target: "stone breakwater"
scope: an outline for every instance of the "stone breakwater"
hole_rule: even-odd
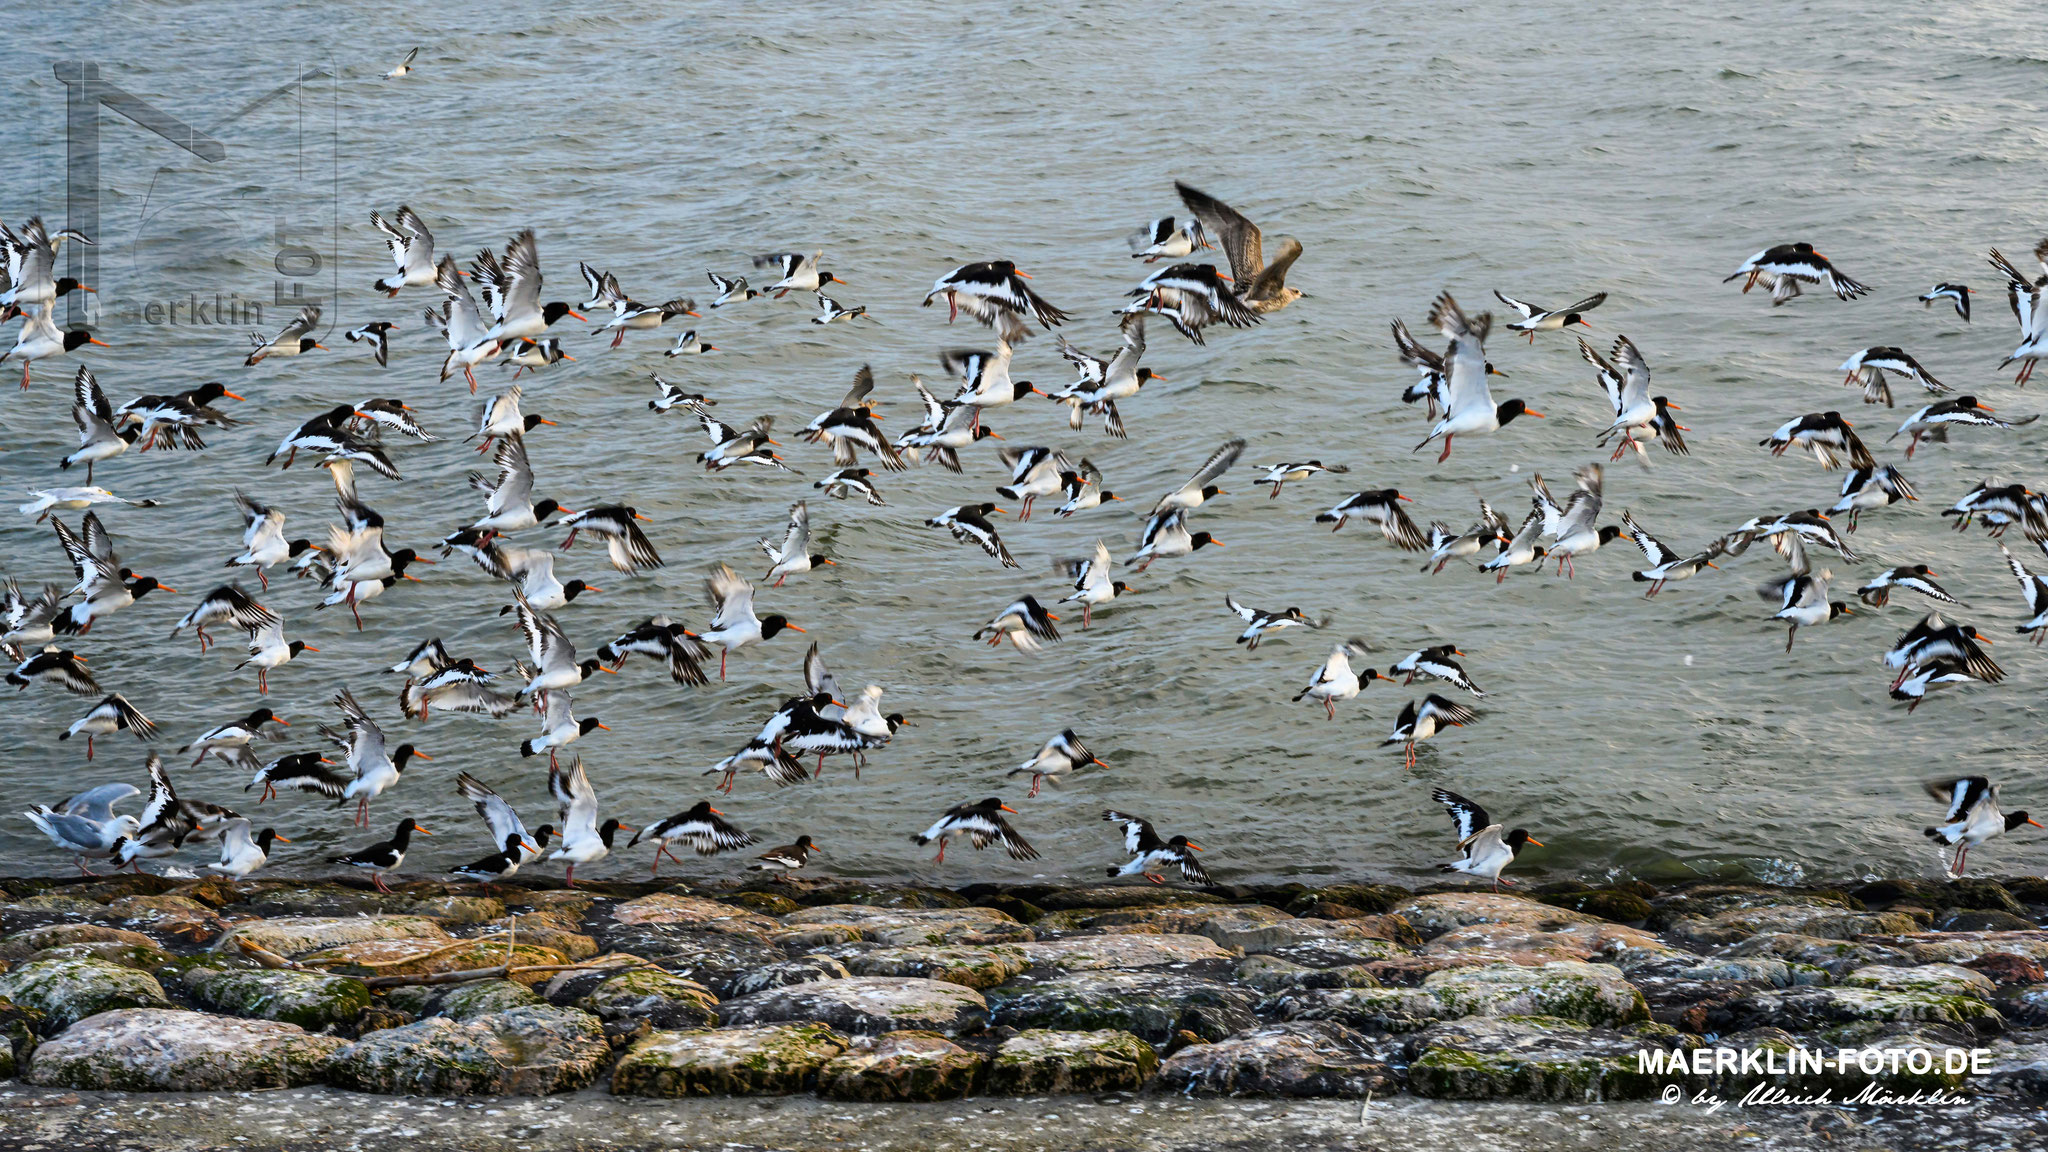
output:
[[[51,1088],[219,1093],[322,1084],[354,1092],[429,1096],[542,1095],[599,1086],[629,1097],[816,1096],[874,1103],[1104,1093],[1583,1102],[1655,1099],[1672,1088],[1734,1100],[1761,1086],[1797,1094],[1934,1091],[2028,1102],[2048,1098],[2048,881],[1881,882],[1850,891],[1632,884],[1516,894],[1351,884],[1218,888],[971,886],[956,890],[815,880],[734,888],[604,882],[577,889],[411,883],[389,896],[347,884],[122,877],[0,881],[0,1075]],[[1979,1074],[1896,1063],[1879,1072],[1663,1060],[1646,1072],[1641,1055],[1703,1048],[1985,1050]]]

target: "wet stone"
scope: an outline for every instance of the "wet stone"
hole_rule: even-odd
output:
[[[849,1047],[848,1038],[821,1024],[786,1024],[713,1030],[657,1031],[634,1043],[618,1061],[612,1074],[611,1091],[618,1095],[666,1097],[785,1095],[812,1090],[824,1065]]]
[[[1026,1095],[1136,1091],[1158,1070],[1159,1060],[1151,1045],[1134,1035],[1111,1029],[1084,1031],[1059,1031],[1031,1029],[1005,1040],[996,1052],[988,1073],[988,1092],[1000,1095]]]
[[[937,1033],[921,1031],[894,1031],[874,1037],[857,1037],[848,1049],[822,1066],[818,1075],[818,1094],[833,1099],[873,1102],[924,1102],[963,1098],[973,1093],[989,1060],[986,1056],[965,1050]]]
[[[85,1019],[35,1049],[27,1079],[37,1085],[121,1091],[240,1091],[290,1087],[320,1081],[332,1056],[344,1043],[336,1038],[310,1035],[293,1024],[266,1020],[247,1020],[165,1008],[132,1008],[105,1012]]]
[[[988,1022],[988,1005],[979,992],[959,985],[921,978],[852,977],[845,979],[784,986],[724,1001],[717,1010],[724,1025],[737,1027],[780,1022],[810,1022],[823,1024],[843,1033],[872,1035],[899,1030],[932,1031],[949,1037],[980,1032]]]
[[[1384,1095],[1399,1088],[1400,1081],[1367,1035],[1331,1021],[1304,1021],[1278,1023],[1234,1035],[1217,1042],[1184,1048],[1166,1060],[1159,1073],[1160,1089],[1199,1095],[1245,1095],[1291,1097],[1362,1097],[1370,1093]]]

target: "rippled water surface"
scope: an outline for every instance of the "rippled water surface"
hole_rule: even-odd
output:
[[[1184,177],[1304,244],[1297,306],[1196,348],[1156,324],[1146,362],[1168,378],[1124,405],[1129,441],[1075,432],[1042,400],[989,414],[1007,440],[1085,453],[1132,503],[1000,527],[1024,567],[1012,573],[920,523],[1003,482],[993,452],[973,452],[964,477],[929,468],[883,478],[888,507],[813,499],[817,538],[839,564],[759,596],[817,638],[842,685],[880,684],[914,721],[857,781],[836,762],[818,784],[778,790],[754,776],[719,806],[772,844],[809,831],[847,875],[970,878],[1090,877],[1121,858],[1102,809],[1130,809],[1201,842],[1220,880],[1334,874],[1422,878],[1453,840],[1428,788],[1451,786],[1543,839],[1518,872],[1661,877],[1727,870],[1783,880],[1933,872],[1921,778],[1954,769],[1992,773],[2019,804],[2046,808],[2038,703],[2048,660],[2010,634],[2025,613],[1994,547],[1937,515],[1979,477],[2040,480],[2042,430],[1960,434],[1910,464],[1923,501],[1866,517],[1840,581],[1928,561],[1992,637],[2008,681],[1947,691],[1910,716],[1888,700],[1880,652],[1923,608],[1911,598],[1803,634],[1791,655],[1752,588],[1782,568],[1762,549],[1646,603],[1622,542],[1569,581],[1525,572],[1501,586],[1458,566],[1433,579],[1368,531],[1318,529],[1310,517],[1356,488],[1399,486],[1419,516],[1466,526],[1481,495],[1519,519],[1532,471],[1561,479],[1592,458],[1605,400],[1568,337],[1493,340],[1499,391],[1547,412],[1433,462],[1386,329],[1447,286],[1476,311],[1494,289],[1550,303],[1605,289],[1591,339],[1633,338],[1692,429],[1693,456],[1610,467],[1607,504],[1684,549],[1758,514],[1830,503],[1840,477],[1755,443],[1789,417],[1839,406],[1876,447],[1908,410],[1863,409],[1834,366],[1861,346],[1896,343],[2005,414],[2040,406],[1994,367],[2017,340],[1983,252],[2037,241],[2048,43],[2033,9],[2006,5],[1356,5],[1147,7],[638,5],[611,17],[513,0],[448,31],[433,7],[237,4],[50,7],[10,47],[0,217],[65,217],[64,58],[97,61],[105,79],[220,139],[226,158],[205,162],[102,112],[101,336],[88,358],[114,402],[218,378],[247,399],[203,454],[133,453],[98,470],[100,483],[165,505],[104,513],[125,562],[170,584],[79,641],[101,680],[159,721],[166,752],[258,701],[231,639],[209,656],[165,634],[239,546],[236,485],[288,510],[290,534],[320,535],[334,511],[322,470],[260,466],[283,433],[332,402],[403,396],[446,441],[395,446],[405,481],[363,480],[396,545],[423,547],[475,514],[467,389],[440,383],[419,289],[390,302],[367,285],[389,269],[367,211],[412,204],[459,257],[536,227],[552,298],[583,299],[576,260],[611,268],[640,299],[705,293],[704,270],[743,271],[744,253],[817,248],[879,323],[812,327],[807,298],[722,310],[700,325],[723,355],[665,361],[666,329],[614,349],[568,322],[569,362],[525,382],[539,492],[571,506],[633,502],[668,566],[628,579],[579,546],[559,566],[604,588],[559,614],[586,651],[657,610],[703,623],[702,574],[717,561],[765,571],[756,544],[831,465],[823,448],[785,449],[803,476],[700,472],[696,426],[646,409],[650,369],[718,397],[721,416],[802,426],[871,362],[894,430],[918,420],[909,372],[939,379],[938,348],[987,345],[985,332],[915,305],[932,278],[967,259],[1015,258],[1089,349],[1115,345],[1109,312],[1142,274],[1119,237],[1176,204],[1170,180]],[[506,591],[457,557],[368,607],[362,633],[304,582],[275,580],[266,600],[319,649],[276,673],[271,699],[304,749],[343,685],[432,755],[373,807],[378,827],[409,813],[437,832],[407,863],[425,873],[489,851],[452,779],[467,769],[546,820],[545,765],[516,755],[531,717],[399,719],[388,665],[429,634],[495,669],[520,654]],[[730,683],[680,690],[643,660],[585,687],[576,706],[610,725],[579,744],[607,811],[642,823],[708,796],[702,769],[741,744],[800,682],[801,635],[737,656]],[[1141,591],[1034,660],[968,638],[1015,593],[1060,594],[1050,557],[1135,547],[1138,510],[1232,434],[1247,438],[1246,464],[1316,457],[1352,468],[1267,498],[1242,468],[1196,519],[1227,544],[1130,578]],[[1378,683],[1331,721],[1290,700],[1336,640],[1356,634],[1386,663],[1430,641],[1456,641],[1487,694],[1479,723],[1426,744],[1414,771],[1379,744],[1409,689]],[[94,762],[55,736],[90,704],[42,685],[7,699],[0,793],[12,811],[106,779],[143,780],[138,744],[109,737]],[[54,483],[73,441],[63,360],[0,396],[0,492]],[[243,369],[244,325],[190,323],[189,300],[241,294],[279,324],[278,293],[333,296],[325,353]],[[1779,310],[1719,279],[1753,250],[1808,238],[1874,291],[1851,305],[1811,294]],[[906,840],[947,805],[999,792],[1043,861],[961,852],[936,869]],[[368,838],[315,800],[288,796],[257,815],[293,840],[272,866],[301,870]],[[1110,763],[1030,801],[1001,773],[1070,724]],[[25,584],[66,576],[51,529],[10,513],[0,524],[0,568]],[[1245,652],[1223,597],[1335,618]],[[181,793],[254,808],[239,776],[172,758]],[[20,819],[0,819],[0,851],[16,870],[68,868]],[[382,371],[339,331],[380,317],[405,325]],[[1977,285],[1976,324],[1913,301],[1936,279]],[[1069,372],[1046,334],[1019,349],[1018,376],[1064,384]],[[2037,867],[2040,844],[1988,848],[1987,868]],[[377,79],[416,42],[416,75]],[[602,865],[624,875],[646,867],[644,847]],[[152,323],[150,306],[187,300],[175,323]]]

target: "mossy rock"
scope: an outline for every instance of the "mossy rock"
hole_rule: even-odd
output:
[[[849,973],[859,976],[918,977],[984,990],[1004,983],[1023,971],[1028,964],[1023,948],[1013,945],[984,946],[917,946],[879,949],[847,956],[846,967]]]
[[[360,1091],[390,1094],[455,1095],[540,1095],[580,1089],[592,1082],[611,1053],[601,1024],[587,1013],[546,1005],[535,1005],[475,1016],[460,1021],[441,1016],[367,1034],[335,1053],[327,1075],[333,1084]]]
[[[1414,1056],[1408,1069],[1409,1089],[1415,1095],[1439,1099],[1474,1100],[1514,1100],[1569,1103],[1654,1099],[1666,1085],[1688,1079],[1639,1070],[1638,1052],[1661,1045],[1624,1031],[1590,1028],[1572,1021],[1535,1017],[1473,1018],[1435,1026],[1409,1042]]]
[[[962,1098],[972,1094],[982,1078],[989,1057],[964,1049],[939,1034],[925,1031],[898,1031],[856,1041],[853,1047],[824,1064],[818,1075],[818,1094],[831,1099],[871,1102],[928,1102]]]
[[[7,943],[21,945],[32,952],[75,944],[96,943],[116,943],[147,947],[159,947],[152,938],[142,933],[101,924],[85,923],[60,923],[45,925],[17,932],[5,938]]]
[[[43,1025],[42,1014],[37,1010],[0,999],[0,1080],[12,1078],[25,1068],[37,1044],[38,1033]]]
[[[1110,886],[1056,889],[1031,901],[1047,912],[1081,909],[1118,909],[1154,907],[1181,904],[1227,904],[1231,902],[1221,896],[1205,892],[1161,886]]]
[[[1078,972],[1043,981],[1009,983],[987,991],[992,1024],[1027,1029],[1074,1031],[1114,1030],[1132,1033],[1151,1043],[1166,1044],[1178,1031],[1187,1031],[1212,1042],[1254,1025],[1257,994],[1243,987],[1162,970],[1121,972]]]
[[[169,893],[195,901],[209,908],[218,909],[240,902],[243,896],[235,880],[225,876],[213,875],[180,884]]]
[[[554,950],[527,943],[510,944],[499,940],[453,941],[426,939],[400,939],[396,940],[367,940],[317,951],[300,959],[302,963],[329,971],[353,976],[427,975],[487,968],[497,966],[558,965],[567,963],[566,958]],[[526,984],[544,982],[554,974],[546,972],[514,973],[511,978]]]
[[[75,957],[88,957],[155,974],[161,969],[176,964],[176,957],[152,943],[140,944],[116,941],[95,941],[69,944],[43,949],[33,954],[29,959],[36,960]]]
[[[718,1021],[718,999],[702,985],[656,968],[646,967],[598,977],[593,986],[577,995],[571,1005],[606,1021],[645,1020],[655,1028],[686,1029],[714,1026]]]
[[[45,1035],[58,1033],[80,1020],[107,1011],[131,1008],[168,1008],[172,1006],[157,979],[146,973],[91,957],[70,957],[23,962],[0,976],[0,999],[41,1012]]]
[[[1159,1058],[1151,1045],[1133,1034],[1117,1030],[1063,1031],[1029,1029],[1003,1041],[988,1069],[987,1091],[1001,1095],[1082,1094],[1138,1090],[1158,1072]]]
[[[767,916],[781,916],[797,911],[801,906],[798,902],[782,894],[750,890],[743,890],[715,897],[718,902],[742,908]]]
[[[183,986],[195,1001],[211,1009],[239,1017],[284,1021],[312,1032],[354,1022],[371,1003],[370,991],[361,981],[350,977],[294,971],[251,968],[201,968],[188,969],[182,976]]]
[[[794,1094],[812,1089],[824,1065],[850,1047],[847,1037],[822,1024],[787,1024],[758,1027],[711,1030],[657,1031],[636,1042],[615,1064],[610,1089],[616,1095],[659,1097],[692,1097]]]
[[[462,926],[482,924],[502,917],[507,913],[503,901],[489,897],[461,895],[449,895],[416,900],[409,910],[410,914],[432,918],[447,926]]]
[[[1298,916],[1307,914],[1304,910],[1319,904],[1337,905],[1355,909],[1364,914],[1384,914],[1411,898],[1413,894],[1406,889],[1388,885],[1364,884],[1333,884],[1308,889],[1293,896],[1281,907],[1290,914]]]
[[[232,956],[240,954],[237,941],[242,940],[282,955],[291,956],[365,941],[382,940],[427,940],[445,944],[451,938],[437,921],[423,917],[397,915],[349,916],[287,916],[238,924],[215,944],[212,950]]]
[[[795,897],[797,903],[806,907],[815,907],[841,904],[896,909],[946,909],[968,907],[969,900],[950,890],[921,886],[886,886],[855,884],[809,890]]]
[[[37,1085],[130,1092],[141,1091],[215,1092],[283,1088],[319,1082],[343,1040],[309,1034],[294,1025],[275,1021],[238,1019],[176,1009],[121,1009],[92,1016],[36,1048],[27,1079]]]
[[[1003,912],[1021,923],[1034,923],[1046,914],[1045,909],[1027,900],[1011,894],[1001,893],[974,900],[974,906],[989,908]]]
[[[1330,968],[1311,968],[1276,956],[1256,954],[1247,957],[1238,965],[1234,977],[1236,981],[1270,995],[1287,991],[1316,988],[1376,988],[1382,986],[1371,970],[1363,966],[1353,965]]]
[[[1588,914],[1619,923],[1635,924],[1647,921],[1654,915],[1654,910],[1648,901],[1630,892],[1613,889],[1587,890],[1537,894],[1536,899],[1546,904]]]
[[[1651,1019],[1644,996],[1612,966],[1570,962],[1555,962],[1536,967],[1507,964],[1495,964],[1439,971],[1426,978],[1422,989],[1445,1006],[1447,1016],[1459,1017],[1472,1015],[1557,1017],[1589,1025],[1621,1026]]]

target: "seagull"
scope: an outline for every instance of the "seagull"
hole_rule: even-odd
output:
[[[1840,272],[1808,242],[1777,245],[1755,254],[1724,279],[1724,283],[1747,276],[1742,292],[1746,293],[1761,280],[1772,289],[1772,306],[1779,306],[1799,295],[1801,282],[1825,285],[1839,300],[1848,301],[1868,292],[1868,287]]]
[[[1363,686],[1376,679],[1390,679],[1372,667],[1361,672],[1353,670],[1351,659],[1364,657],[1368,650],[1362,639],[1352,639],[1336,647],[1320,667],[1308,686],[1292,698],[1295,703],[1305,698],[1324,703],[1329,720],[1335,720],[1335,701],[1355,698]]]
[[[1492,433],[1522,415],[1544,417],[1517,398],[1495,405],[1485,378],[1496,374],[1484,357],[1484,345],[1493,319],[1487,312],[1469,320],[1449,292],[1443,292],[1433,304],[1429,322],[1452,342],[1446,361],[1446,413],[1414,451],[1418,451],[1441,435],[1445,443],[1437,463],[1447,460],[1456,434]]]
[[[1380,746],[1403,745],[1405,752],[1405,768],[1414,768],[1417,759],[1416,746],[1449,726],[1461,726],[1478,720],[1478,712],[1465,705],[1457,703],[1432,692],[1418,705],[1413,699],[1405,703],[1393,731]]]
[[[103,859],[115,854],[115,845],[141,833],[142,823],[134,814],[113,814],[111,805],[140,793],[132,784],[114,783],[99,786],[76,794],[55,807],[40,804],[22,814],[59,848],[74,855],[74,863],[84,875],[97,875],[84,863],[88,859]]]
[[[396,297],[402,288],[433,286],[437,281],[433,236],[419,216],[407,206],[400,206],[395,213],[395,227],[374,210],[370,214],[371,223],[382,233],[396,268],[395,274],[376,280],[372,286],[392,297]],[[376,342],[380,366],[384,363],[382,335]],[[394,326],[386,324],[384,330]]]
[[[1583,314],[1598,307],[1608,297],[1605,292],[1597,293],[1566,307],[1552,310],[1509,297],[1495,289],[1492,294],[1505,305],[1521,314],[1523,319],[1507,325],[1510,330],[1525,333],[1533,346],[1534,334],[1540,331],[1556,331],[1574,325],[1592,326],[1584,319]]]
[[[1463,873],[1484,879],[1492,878],[1496,892],[1503,883],[1514,884],[1499,874],[1528,845],[1543,846],[1542,842],[1533,839],[1525,829],[1517,828],[1503,835],[1500,824],[1491,822],[1485,810],[1469,799],[1443,788],[1434,788],[1431,798],[1445,807],[1452,817],[1459,838],[1460,859],[1438,865],[1441,871]]]
[[[307,305],[301,309],[296,318],[285,326],[276,336],[267,340],[260,334],[251,332],[250,337],[254,349],[244,361],[245,366],[252,366],[271,356],[296,356],[317,349],[326,349],[311,334],[320,322],[321,310],[318,306]]]
[[[1066,775],[1083,766],[1095,765],[1107,768],[1112,767],[1095,755],[1070,727],[1045,742],[1032,758],[1007,772],[1007,777],[1028,774],[1032,777],[1027,798],[1034,798],[1040,793],[1042,784],[1049,781],[1058,788]]]
[[[1147,820],[1113,809],[1103,812],[1103,820],[1118,824],[1123,834],[1125,850],[1133,858],[1124,865],[1107,867],[1108,878],[1143,874],[1152,884],[1165,884],[1165,879],[1153,870],[1177,867],[1184,879],[1191,883],[1207,886],[1214,882],[1191,853],[1204,851],[1184,835],[1177,835],[1169,840],[1162,840]]]
[[[1297,626],[1303,626],[1320,629],[1328,623],[1327,619],[1310,618],[1298,607],[1289,607],[1278,612],[1253,609],[1239,603],[1230,595],[1226,595],[1225,601],[1228,608],[1245,622],[1246,626],[1237,638],[1236,643],[1247,645],[1247,651],[1256,650],[1266,633]]]
[[[558,768],[551,768],[549,776],[549,792],[557,801],[560,845],[547,859],[567,861],[566,885],[574,888],[574,866],[595,862],[610,853],[616,831],[638,831],[616,819],[608,818],[600,825],[597,819],[598,800],[579,756],[566,774]]]
[[[108,490],[98,487],[67,487],[48,489],[27,489],[31,502],[20,506],[18,510],[23,516],[34,516],[39,523],[52,511],[85,509],[97,504],[119,504],[144,508],[160,506],[162,502],[154,499],[129,499],[118,496]]]
[[[1999,788],[1982,775],[1929,781],[1923,786],[1930,796],[1948,803],[1940,825],[1924,828],[1924,835],[1939,844],[1955,846],[1956,851],[1947,871],[1952,877],[1959,878],[1963,875],[1968,852],[1973,847],[2023,825],[2044,827],[2024,811],[2004,813],[1999,804]]]
[[[1185,206],[1218,241],[1229,259],[1235,294],[1254,312],[1261,315],[1283,309],[1305,294],[1285,284],[1286,276],[1302,251],[1301,243],[1291,237],[1281,237],[1280,247],[1270,263],[1264,259],[1262,232],[1248,218],[1225,203],[1177,180],[1175,186]]]
[[[977,803],[964,803],[949,809],[926,831],[911,838],[919,846],[938,841],[939,851],[933,863],[942,863],[949,837],[966,837],[976,850],[980,850],[999,840],[1009,856],[1017,860],[1039,859],[1039,853],[1003,818],[1002,813],[1016,814],[1016,810],[1002,803],[999,798],[990,797]]]

